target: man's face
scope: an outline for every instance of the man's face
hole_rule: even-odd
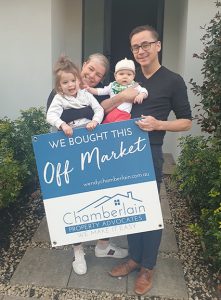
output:
[[[156,41],[152,35],[153,34],[149,31],[145,30],[136,34],[134,34],[131,40],[131,48],[135,59],[141,66],[142,67],[148,67],[155,63],[156,61],[158,64],[158,53],[161,49],[161,46],[160,41]],[[138,46],[141,46],[142,44],[143,48]]]
[[[84,84],[85,84],[91,87],[95,87],[103,78],[105,74],[105,68],[99,61],[94,59],[86,62],[85,61],[82,67],[81,76]]]

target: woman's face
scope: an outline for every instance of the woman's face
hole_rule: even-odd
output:
[[[95,87],[103,78],[105,74],[106,70],[104,66],[99,62],[99,60],[94,59],[86,62],[85,61],[82,67],[81,76],[84,84],[85,84],[91,87]]]

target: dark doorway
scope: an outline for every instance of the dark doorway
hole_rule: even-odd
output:
[[[114,67],[116,62],[126,57],[129,59],[134,59],[130,50],[129,39],[129,35],[132,29],[137,26],[147,24],[153,26],[159,33],[162,42],[164,4],[164,0],[105,0],[105,10],[104,17],[105,15],[104,38],[104,53],[109,59],[111,65],[111,69],[110,76],[109,80],[113,80]]]

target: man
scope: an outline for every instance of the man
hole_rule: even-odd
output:
[[[158,190],[159,191],[162,178],[162,167],[163,161],[162,148],[164,136],[167,131],[177,132],[191,129],[191,111],[188,99],[186,86],[181,76],[160,65],[158,54],[161,49],[161,45],[158,34],[155,29],[150,26],[139,26],[134,29],[130,35],[131,50],[135,59],[140,65],[140,69],[136,74],[136,81],[148,90],[149,94],[148,98],[144,100],[142,104],[134,104],[131,113],[133,118],[142,117],[136,123],[141,129],[149,132],[149,135]],[[162,234],[162,230],[151,231],[134,234],[128,236],[130,259],[125,262],[114,267],[110,273],[111,276],[116,277],[125,276],[136,269],[140,269],[135,281],[135,285],[134,290],[136,294],[142,295],[148,292],[152,287],[154,267],[155,267]],[[107,111],[117,106],[122,101],[120,98],[112,99],[112,106],[106,106],[106,100],[102,101],[102,105]],[[174,111],[176,116],[176,120],[167,121],[170,111]]]

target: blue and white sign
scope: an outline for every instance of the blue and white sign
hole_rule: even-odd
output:
[[[89,132],[86,128],[75,129],[72,137],[66,137],[63,132],[59,132],[34,136],[32,139],[46,214],[52,246],[58,246],[139,232],[159,229],[163,228],[163,221],[149,142],[148,134],[138,128],[134,120],[125,121],[97,126],[95,130]]]

